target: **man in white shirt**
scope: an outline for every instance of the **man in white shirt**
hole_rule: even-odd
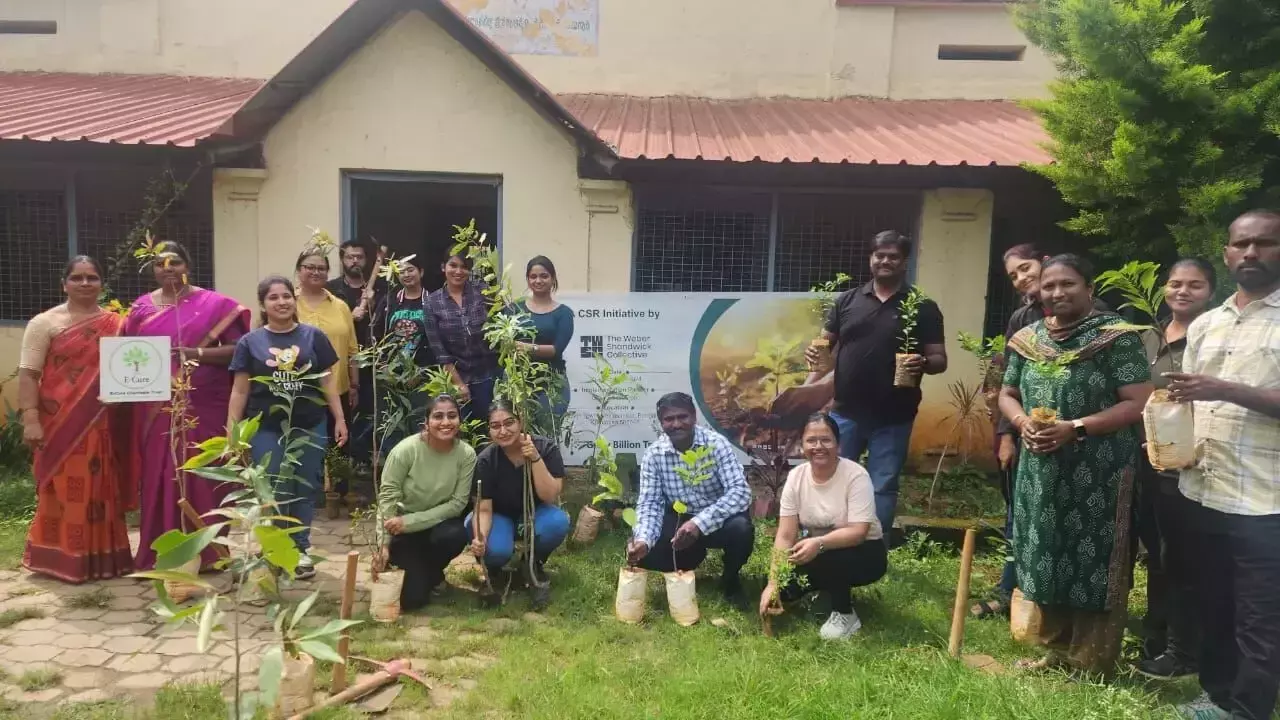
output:
[[[1204,634],[1200,662],[1200,681],[1206,695],[1181,709],[1186,716],[1199,720],[1238,718],[1269,720],[1280,689],[1280,297],[1280,211],[1250,211],[1231,224],[1224,260],[1237,283],[1237,292],[1222,305],[1200,316],[1189,328],[1182,372],[1168,374],[1173,399],[1194,402],[1198,464],[1181,473],[1179,491],[1190,500],[1192,544],[1197,553],[1199,610]]]

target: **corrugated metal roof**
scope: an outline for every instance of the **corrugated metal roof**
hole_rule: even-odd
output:
[[[105,143],[191,146],[208,137],[260,88],[262,80],[182,76],[14,72],[0,74],[0,139],[25,139],[41,141],[85,141]]]
[[[1052,161],[1041,145],[1048,139],[1035,115],[1012,102],[951,100],[904,101],[866,99],[810,100],[782,98],[727,100],[681,97],[648,98],[611,95],[560,95],[560,100],[584,125],[628,159],[672,159],[814,163],[1005,166]]]

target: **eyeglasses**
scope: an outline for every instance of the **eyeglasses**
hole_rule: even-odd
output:
[[[518,420],[512,416],[504,420],[489,423],[489,430],[494,432],[505,429],[508,430],[512,429],[517,426]]]
[[[315,265],[302,265],[300,269],[307,272],[316,273],[327,273],[329,268],[325,266]]]

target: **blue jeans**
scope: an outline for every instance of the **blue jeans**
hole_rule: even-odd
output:
[[[489,411],[494,398],[494,391],[495,381],[492,377],[487,379],[467,383],[467,387],[470,393],[470,400],[464,408],[462,414],[466,420],[476,419],[487,420]]]
[[[570,531],[570,517],[564,510],[555,506],[539,503],[534,510],[534,558],[539,565],[545,561],[553,551],[563,544]],[[484,563],[488,568],[500,568],[508,562],[514,553],[516,522],[506,516],[494,513],[490,532],[487,539]],[[464,522],[469,535],[473,533],[472,526],[474,513],[469,513]]]
[[[291,535],[300,553],[310,549],[310,531],[314,518],[316,500],[323,491],[323,476],[325,449],[328,443],[326,424],[322,423],[312,428],[300,432],[309,437],[310,444],[302,448],[293,477],[287,479],[271,478],[276,498],[280,505],[278,513],[298,520],[303,529]],[[280,428],[270,429],[263,427],[251,439],[251,455],[255,463],[270,453],[270,460],[267,473],[277,476],[284,453]],[[297,526],[289,522],[279,522],[279,526],[286,529]]]
[[[890,541],[899,490],[899,477],[906,460],[913,422],[894,425],[878,425],[868,422],[859,423],[836,412],[830,412],[831,417],[838,425],[841,456],[856,462],[864,451],[868,452],[867,470],[871,477],[875,493],[876,513],[887,545]]]

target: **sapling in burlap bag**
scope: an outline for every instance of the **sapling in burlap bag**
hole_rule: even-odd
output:
[[[681,626],[690,626],[697,623],[700,617],[696,594],[696,573],[692,571],[680,571],[676,560],[677,554],[673,542],[672,553],[674,570],[663,574],[664,578],[669,610],[673,619]],[[687,507],[682,501],[675,501],[673,508],[677,514],[677,529],[683,522]],[[705,447],[698,449],[710,449]]]
[[[914,334],[917,326],[921,307],[929,299],[925,293],[918,288],[912,287],[907,296],[902,301],[900,308],[901,333],[899,350],[895,357],[894,387],[906,388],[919,386],[921,378],[920,372],[906,368],[907,360],[918,353],[919,343]]]
[[[644,619],[647,599],[647,573],[642,569],[625,565],[619,571],[619,583],[615,601],[615,615],[622,622],[629,624],[639,624]],[[624,521],[633,528],[636,521],[635,509],[627,508],[623,514]]]

